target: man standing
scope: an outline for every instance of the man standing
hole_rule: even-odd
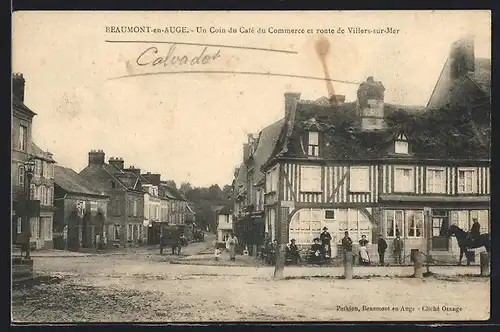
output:
[[[331,240],[332,238],[329,232],[327,227],[325,227],[324,226],[323,231],[320,235],[320,239],[325,252],[325,256],[326,258],[330,258],[331,256]]]
[[[393,242],[393,247],[395,260],[396,264],[402,264],[402,258],[403,242],[398,233],[397,235]]]
[[[297,265],[300,259],[299,251],[297,246],[295,243],[295,239],[291,239],[291,242],[289,246],[288,247],[291,258],[291,261],[293,265]]]
[[[379,236],[378,243],[378,247],[379,261],[381,266],[385,265],[384,259],[386,248],[387,250],[387,244],[385,240],[382,235],[381,233]]]
[[[352,241],[347,231],[345,231],[345,235],[343,239],[342,237],[342,241],[341,243],[343,251],[343,256],[345,262],[347,252],[352,252]]]

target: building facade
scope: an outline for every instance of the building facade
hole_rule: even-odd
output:
[[[40,202],[39,217],[30,217],[31,237],[30,241],[35,249],[48,248],[53,248],[53,220],[56,209],[54,205],[54,173],[55,161],[50,153],[44,151],[31,141],[31,155],[35,162],[35,167],[33,177],[30,184],[30,198],[31,200]]]
[[[125,245],[139,244],[143,238],[144,212],[144,193],[142,190],[142,184],[140,180],[140,169],[130,166],[128,169],[124,168],[124,162],[122,158],[110,158],[108,163],[105,162],[105,153],[101,150],[93,150],[88,153],[89,159],[88,165],[79,174],[89,182],[93,188],[109,196],[109,202],[107,216],[109,223],[106,231],[108,244]]]
[[[21,231],[21,223],[24,218],[29,218],[30,230],[31,235],[29,241],[32,249],[48,248],[52,247],[52,223],[54,210],[53,201],[53,166],[55,162],[50,153],[43,151],[32,142],[32,131],[33,119],[36,114],[24,104],[25,96],[25,80],[23,74],[13,74],[12,81],[13,94],[12,99],[12,114],[11,143],[12,161],[11,165],[12,203],[12,238],[13,244],[20,244],[25,240]],[[33,176],[29,184],[23,165],[30,159],[36,164]]]
[[[225,243],[229,237],[231,232],[233,231],[233,221],[232,210],[230,206],[225,206],[217,210],[216,214],[217,218],[217,242],[221,243]]]
[[[477,138],[477,131],[489,133],[491,123],[485,117],[488,112],[476,106],[477,114],[472,107],[450,107],[449,103],[439,109],[416,108],[384,103],[383,85],[370,78],[359,89],[357,102],[347,103],[342,95],[310,101],[301,100],[298,93],[285,93],[285,117],[277,138],[270,146],[272,154],[260,169],[266,175],[264,204],[267,229],[271,236],[284,243],[294,238],[298,245],[309,246],[326,226],[338,247],[332,250],[340,249],[341,238],[346,230],[355,244],[364,234],[370,242],[369,249],[376,260],[376,239],[382,234],[388,243],[387,255],[392,256],[392,241],[397,234],[403,238],[405,255],[409,256],[411,249],[428,250],[435,259],[456,260],[459,250],[456,240],[446,234],[450,225],[455,224],[468,232],[474,218],[478,219],[482,233],[490,233],[490,150],[484,139]],[[489,105],[489,100],[484,96],[479,105]]]
[[[81,248],[104,248],[109,246],[108,240],[109,234],[109,229],[113,224],[107,220],[107,210],[109,197],[101,192],[93,188],[92,184],[70,168],[55,166],[55,205],[57,209],[54,216],[54,245],[56,249],[78,250]]]

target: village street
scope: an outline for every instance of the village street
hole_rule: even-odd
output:
[[[212,236],[207,236],[205,243],[193,243],[183,249],[186,256],[177,257],[170,254],[159,255],[159,251],[152,248],[131,248],[110,254],[96,254],[71,257],[34,257],[36,274],[45,277],[46,282],[32,287],[13,287],[12,319],[17,322],[128,322],[231,321],[328,321],[351,320],[437,320],[488,319],[480,313],[489,312],[489,278],[478,277],[479,267],[432,267],[433,276],[420,281],[409,277],[413,272],[412,267],[355,267],[353,280],[342,280],[342,267],[286,267],[284,280],[273,280],[274,267],[252,265],[240,255],[234,263],[229,262],[227,255],[222,255],[220,262],[215,262],[211,253]],[[443,311],[443,305],[451,311]],[[393,311],[392,307],[398,307],[398,311]],[[430,311],[437,307],[440,311]]]

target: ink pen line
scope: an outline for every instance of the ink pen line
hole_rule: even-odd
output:
[[[205,71],[171,71],[157,72],[136,74],[126,75],[115,77],[109,78],[106,80],[116,80],[126,78],[161,75],[180,74],[221,74],[244,75],[269,76],[288,77],[295,78],[316,80],[336,82],[338,83],[353,84],[359,85],[362,82],[356,82],[340,80],[330,79],[319,77],[297,75],[277,73],[265,72],[259,72],[237,71],[213,71],[207,70]]]
[[[177,44],[181,45],[202,46],[208,46],[226,48],[242,49],[260,51],[274,52],[283,53],[294,54],[298,54],[298,52],[278,49],[262,48],[232,45],[214,44],[198,43],[182,42],[160,41],[153,41],[131,40],[105,40],[106,43],[146,43],[153,44],[157,43],[164,44]]]

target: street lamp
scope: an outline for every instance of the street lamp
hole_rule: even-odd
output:
[[[25,212],[25,216],[24,221],[21,225],[21,231],[23,235],[24,239],[24,243],[26,254],[25,258],[30,260],[30,240],[31,236],[30,217],[30,212],[29,203],[31,198],[30,195],[30,186],[32,178],[34,173],[35,167],[35,161],[31,157],[23,164],[19,166],[23,168],[25,177],[24,186],[24,190]]]

